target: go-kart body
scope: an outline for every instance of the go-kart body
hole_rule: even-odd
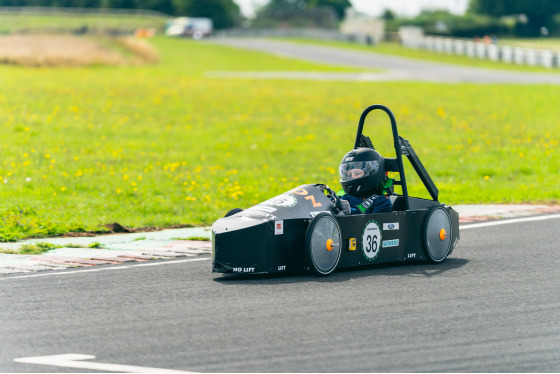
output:
[[[326,275],[338,268],[406,261],[422,261],[441,262],[451,253],[459,238],[459,215],[452,208],[437,201],[437,190],[409,143],[398,135],[394,118],[388,109],[377,104],[365,110],[360,121],[355,147],[366,146],[373,148],[369,139],[361,134],[365,117],[373,109],[383,109],[391,118],[397,158],[385,160],[386,170],[398,172],[401,180],[395,183],[402,186],[403,194],[390,196],[394,207],[391,212],[383,213],[344,215],[333,190],[324,185],[303,185],[250,208],[219,219],[212,226],[213,239],[212,262],[213,272],[250,274],[296,272],[311,269],[321,275]],[[433,200],[409,197],[401,157],[403,153],[407,156],[432,196]]]
[[[229,217],[221,218],[213,224],[213,271],[224,273],[262,273],[299,272],[309,268],[305,252],[305,242],[306,232],[312,218],[323,211],[333,215],[339,224],[342,234],[340,259],[337,268],[341,268],[401,261],[426,261],[423,242],[423,224],[430,208],[442,205],[435,201],[411,198],[412,209],[385,213],[345,215],[338,211],[336,206],[323,192],[318,185],[304,185]],[[451,216],[452,232],[459,234],[458,214],[450,206],[442,206]],[[404,205],[400,196],[393,196],[393,206],[397,208]],[[459,236],[452,234],[450,239],[453,247]]]

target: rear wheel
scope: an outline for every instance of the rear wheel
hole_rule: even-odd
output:
[[[447,211],[443,206],[439,205],[431,208],[428,213],[424,222],[423,231],[423,239],[424,249],[428,260],[433,263],[440,263],[447,257],[451,250],[452,246],[452,238],[453,236],[451,220]]]
[[[335,218],[331,214],[325,213],[319,213],[310,223],[306,233],[305,250],[308,263],[313,271],[317,274],[323,276],[327,275],[333,272],[337,266],[341,255],[341,233],[339,225]]]

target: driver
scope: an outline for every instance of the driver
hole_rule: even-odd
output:
[[[385,172],[384,159],[378,152],[370,148],[357,148],[347,153],[343,158],[339,167],[340,181],[345,194],[340,198],[349,201],[351,210],[351,214],[357,214],[390,212],[392,208],[392,204],[387,194],[387,190],[391,187],[393,180],[387,178],[387,173]]]

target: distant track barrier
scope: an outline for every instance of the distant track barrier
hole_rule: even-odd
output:
[[[556,50],[529,48],[503,45],[503,46],[489,42],[466,39],[450,38],[435,36],[420,35],[413,33],[407,33],[405,32],[400,34],[402,45],[407,48],[420,49],[442,54],[451,54],[467,56],[472,58],[483,59],[493,61],[499,61],[510,64],[536,66],[542,66],[548,68],[560,68],[560,51]]]

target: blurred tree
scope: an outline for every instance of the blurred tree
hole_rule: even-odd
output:
[[[136,4],[135,9],[147,9],[161,12],[166,14],[173,15],[178,15],[171,0],[137,0],[133,2],[137,3]]]
[[[45,6],[68,7],[109,8],[155,10],[166,14],[176,16],[207,17],[212,19],[216,29],[226,28],[236,26],[240,23],[242,18],[240,10],[237,4],[232,0],[0,0],[0,6]]]
[[[393,20],[385,20],[386,31],[398,31],[400,26],[416,26],[422,28],[426,34],[454,36],[471,38],[475,36],[492,35],[503,37],[510,37],[514,36],[513,29],[515,25],[509,20],[504,20],[496,17],[468,12],[461,16],[452,14],[448,11],[438,10],[425,10],[413,18],[405,18],[397,17]]]
[[[185,7],[185,15],[192,17],[206,17],[211,18],[215,29],[221,29],[233,27],[239,25],[242,19],[241,13],[238,5],[231,0],[194,0]]]
[[[0,0],[0,6],[22,6],[26,5],[24,0]]]
[[[332,28],[336,27],[339,19],[337,14],[335,8],[327,3],[350,3],[345,0],[341,1],[325,0],[271,0],[257,12],[256,18],[253,22],[253,27],[261,28],[264,27],[288,27],[305,28],[309,27]]]
[[[68,5],[71,6],[75,7],[94,8],[100,8],[101,6],[101,0],[79,0],[75,1],[71,1],[72,5]]]
[[[286,11],[302,9],[306,8],[307,4],[305,0],[271,0],[261,8],[257,13],[271,13],[281,11]]]
[[[353,7],[349,0],[307,0],[307,5],[309,8],[328,7],[332,8],[335,12],[339,21],[345,18],[345,12],[347,8]]]
[[[171,0],[174,10],[174,15],[186,15],[189,7],[194,0]],[[127,0],[130,1],[135,1],[133,0]]]
[[[345,16],[345,9],[353,7],[349,0],[271,0],[261,9],[261,13],[290,12],[292,13],[304,9],[314,9],[328,7],[334,11],[338,20],[342,20]]]
[[[521,24],[520,27],[522,32],[527,35],[535,36],[539,34],[542,27],[551,28],[555,28],[556,24],[554,18],[556,14],[560,13],[560,1],[556,0],[470,0],[469,10],[475,13],[490,15],[495,17],[524,14],[527,18],[526,25]]]
[[[130,9],[137,9],[138,5],[136,0],[105,0],[104,3],[104,7],[107,8],[111,8]]]
[[[393,11],[389,9],[385,9],[382,14],[381,17],[383,19],[387,21],[391,21],[397,19],[397,17]]]

